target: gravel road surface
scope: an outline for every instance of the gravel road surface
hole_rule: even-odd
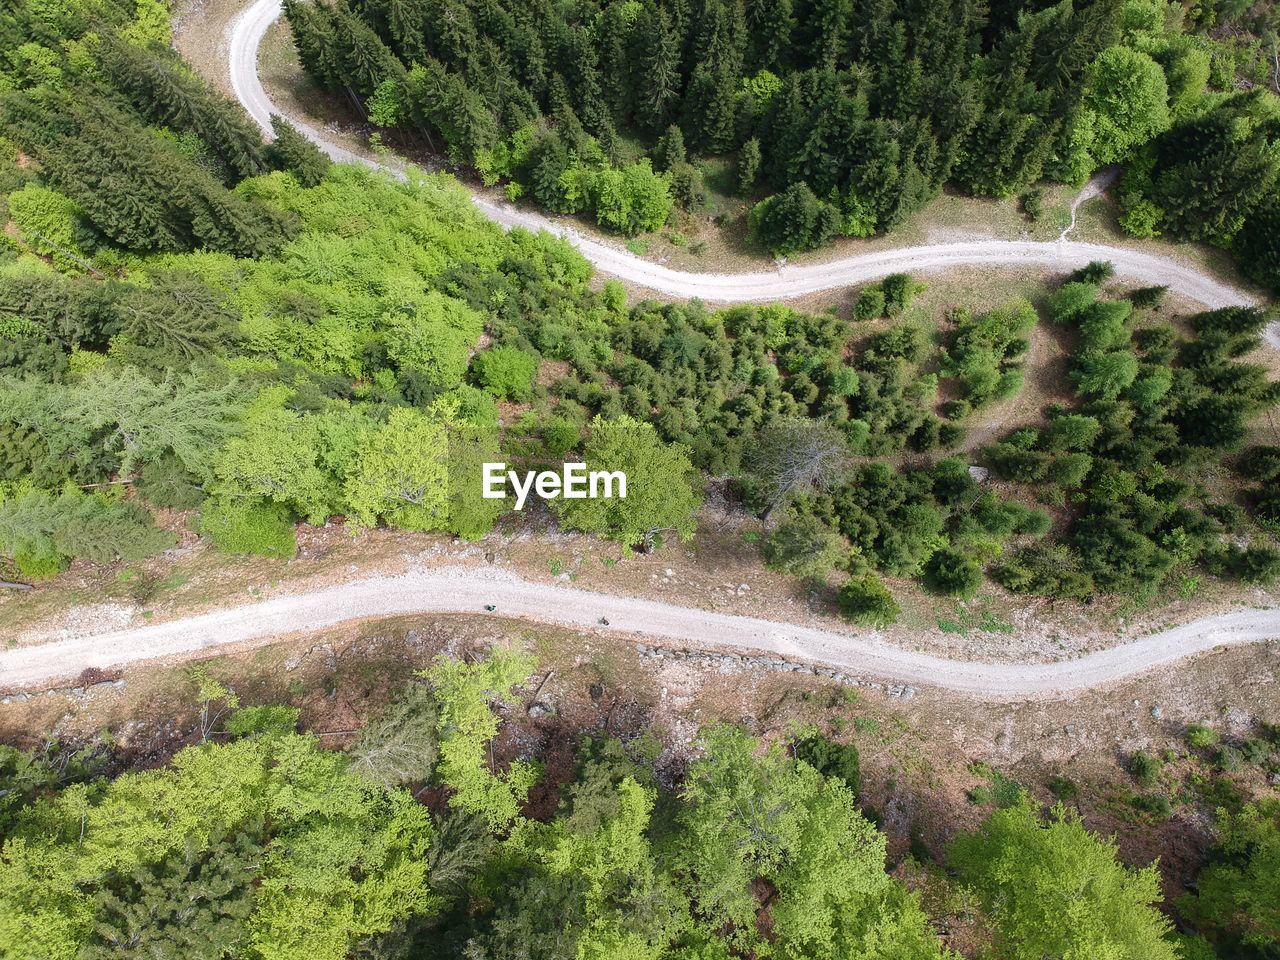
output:
[[[79,674],[85,667],[113,668],[155,658],[189,655],[230,643],[273,640],[296,633],[316,631],[347,621],[415,614],[483,613],[485,604],[496,605],[494,616],[593,630],[691,648],[734,648],[775,653],[788,659],[829,665],[863,678],[939,688],[988,700],[1016,700],[1060,697],[1141,674],[1215,648],[1280,639],[1280,610],[1248,609],[1212,616],[1147,636],[1124,645],[1059,663],[1015,664],[947,660],[883,643],[874,631],[855,635],[526,581],[507,571],[455,567],[420,571],[399,577],[370,579],[221,610],[189,618],[0,652],[0,686],[37,686]]]

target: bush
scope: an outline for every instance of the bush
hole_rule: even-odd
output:
[[[1266,483],[1280,479],[1280,446],[1256,446],[1247,450],[1241,458],[1237,468],[1239,473],[1245,478]]]
[[[1121,196],[1122,213],[1119,219],[1120,227],[1130,236],[1141,238],[1154,238],[1160,235],[1159,228],[1164,218],[1164,210],[1153,202],[1138,195]]]
[[[1193,724],[1187,727],[1183,737],[1192,749],[1207,749],[1215,745],[1218,741],[1217,733],[1205,725]]]
[[[1024,192],[1020,198],[1020,202],[1023,214],[1032,222],[1038,222],[1043,214],[1044,191],[1038,187]]]
[[[847,550],[841,538],[821,521],[811,516],[802,515],[787,519],[765,538],[761,546],[762,554],[767,565],[773,569],[795,576],[821,578],[835,568]]]
[[[1054,797],[1063,803],[1076,798],[1079,794],[1079,787],[1071,779],[1056,774],[1047,782],[1047,788]]]
[[[1114,265],[1108,261],[1092,261],[1084,267],[1077,269],[1066,278],[1066,283],[1084,283],[1096,285],[1101,285],[1114,276]]]
[[[1241,762],[1241,754],[1231,746],[1224,745],[1215,750],[1212,759],[1213,766],[1224,772],[1233,772],[1239,769]]]
[[[856,745],[836,743],[820,735],[814,735],[795,742],[795,756],[812,766],[825,777],[842,780],[856,795],[860,792],[861,783],[860,774],[860,757]]]
[[[499,346],[482,351],[472,361],[471,368],[478,383],[487,391],[497,397],[522,402],[531,398],[538,364],[537,359],[526,352],[513,347]]]
[[[1150,793],[1149,794],[1139,795],[1130,798],[1130,804],[1136,809],[1161,817],[1167,817],[1171,811],[1171,806],[1167,797],[1162,794]]]
[[[1270,759],[1272,751],[1271,745],[1264,740],[1258,739],[1248,739],[1241,746],[1241,755],[1245,762],[1255,765],[1263,765]]]
[[[1143,751],[1139,751],[1130,758],[1128,768],[1130,773],[1141,786],[1148,787],[1154,786],[1158,779],[1161,768],[1160,761]]]
[[[938,592],[967,599],[975,595],[982,583],[983,577],[981,565],[971,556],[956,547],[946,547],[935,552],[926,564],[924,569],[925,579],[930,588]]]
[[[897,621],[901,609],[881,579],[870,572],[844,582],[838,593],[838,607],[843,616],[854,622],[869,625],[888,625]]]
[[[897,316],[910,307],[915,295],[924,289],[924,285],[916,283],[910,275],[905,273],[896,273],[885,277],[881,284],[884,293],[885,303],[885,315],[891,317]]]
[[[211,539],[217,549],[230,554],[254,554],[282,558],[293,558],[297,549],[295,530],[289,510],[281,504],[229,498],[206,501],[199,516],[198,531]]]
[[[881,285],[873,284],[863,288],[860,292],[853,310],[853,318],[857,321],[866,321],[875,319],[885,315],[885,294]]]
[[[965,431],[963,427],[955,423],[942,423],[938,429],[938,443],[941,448],[948,449],[955,447],[964,439]]]
[[[838,208],[819,199],[805,182],[795,183],[785,191],[767,198],[754,207],[749,216],[749,227],[756,240],[776,256],[819,247],[831,241],[840,231],[842,218]]]
[[[657,230],[665,224],[674,206],[669,175],[655,173],[648,160],[644,159],[632,164],[621,170],[610,168],[590,171],[585,174],[587,186],[598,224],[615,229],[629,236],[642,232]]]
[[[1209,557],[1210,568],[1216,573],[1230,575],[1246,583],[1266,584],[1280,576],[1280,552],[1268,546],[1250,546],[1244,549],[1233,543],[1222,547]]]
[[[225,725],[226,732],[233,736],[242,737],[257,735],[283,735],[296,732],[300,713],[298,708],[282,705],[274,706],[253,706],[239,709],[228,718]]]

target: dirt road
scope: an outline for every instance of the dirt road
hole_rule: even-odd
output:
[[[495,616],[594,630],[693,648],[735,648],[770,652],[794,660],[826,664],[864,678],[940,688],[989,700],[1053,698],[1127,678],[1218,647],[1280,639],[1280,610],[1242,610],[1206,618],[1066,662],[1041,664],[999,664],[948,660],[887,645],[873,631],[854,635],[525,581],[511,573],[483,568],[445,568],[340,585],[315,592],[286,596],[175,621],[0,652],[0,687],[47,685],[58,678],[73,677],[86,667],[112,668],[155,658],[189,655],[225,644],[278,639],[293,633],[311,632],[346,621],[411,614],[481,613],[486,604],[496,604]]]
[[[1118,276],[1145,284],[1162,284],[1179,294],[1210,307],[1254,303],[1251,296],[1173,260],[1127,248],[1069,241],[1067,229],[1057,242],[978,240],[900,248],[803,266],[786,266],[774,271],[727,275],[683,272],[645,261],[622,248],[583,235],[543,215],[475,196],[473,201],[485,215],[499,224],[546,230],[569,240],[601,271],[664,294],[716,303],[777,301],[871,281],[900,270],[921,273],[973,265],[1034,266],[1067,272],[1094,260],[1111,260]],[[257,52],[263,36],[281,12],[281,0],[255,0],[227,29],[228,68],[232,89],[250,116],[270,135],[270,114],[276,112],[257,74]],[[334,144],[313,128],[291,117],[291,122],[335,160],[383,168],[383,164]],[[1107,179],[1095,178],[1082,191],[1073,208],[1106,188]],[[1267,341],[1280,349],[1280,324],[1267,330]],[[384,167],[399,176],[395,167]]]

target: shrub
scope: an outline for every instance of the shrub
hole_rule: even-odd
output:
[[[1161,817],[1167,817],[1171,811],[1171,806],[1167,797],[1162,794],[1148,793],[1130,798],[1130,804],[1136,809]]]
[[[811,516],[802,515],[787,519],[763,540],[761,550],[766,564],[773,569],[796,576],[821,578],[834,569],[847,550],[841,538],[821,521]]]
[[[674,206],[669,175],[655,173],[646,158],[621,169],[609,168],[591,171],[586,174],[588,192],[591,198],[598,224],[615,229],[629,236],[642,232],[657,230],[665,224]]]
[[[982,569],[979,563],[967,553],[955,547],[946,547],[935,552],[926,564],[924,571],[926,583],[937,592],[968,599],[975,595],[983,580]]]
[[[1079,787],[1071,780],[1056,774],[1047,783],[1048,790],[1058,800],[1064,802],[1074,799],[1079,795]]]
[[[1222,547],[1208,558],[1210,567],[1216,573],[1231,575],[1246,583],[1266,584],[1280,576],[1280,552],[1268,546],[1251,546],[1244,548],[1232,543]]]
[[[881,284],[873,284],[865,287],[861,290],[853,310],[853,318],[857,321],[865,321],[875,319],[885,315],[885,294]]]
[[[1212,760],[1213,765],[1218,769],[1225,772],[1233,772],[1239,769],[1241,761],[1240,753],[1234,747],[1224,745],[1215,750]]]
[[[956,446],[964,439],[965,431],[963,427],[958,424],[947,422],[940,425],[938,429],[938,443],[941,448],[945,449],[949,449]]]
[[[871,625],[886,625],[895,623],[900,613],[900,607],[883,581],[873,573],[869,572],[844,582],[838,593],[838,605],[841,613],[848,619],[857,623]]]
[[[487,391],[495,396],[520,402],[527,401],[532,395],[533,382],[537,372],[538,360],[531,355],[514,347],[499,346],[482,351],[472,361],[471,367],[477,382]]]
[[[290,558],[296,554],[297,547],[294,527],[289,510],[280,504],[242,499],[221,498],[204,502],[198,523],[198,531],[212,540],[216,548],[230,554],[257,554],[271,557]]]
[[[1239,473],[1244,477],[1253,480],[1264,482],[1269,482],[1280,479],[1280,447],[1274,446],[1254,446],[1247,450],[1241,458],[1237,468]]]
[[[881,284],[884,293],[885,303],[885,315],[891,317],[898,315],[910,307],[915,295],[924,289],[924,285],[916,283],[910,275],[905,273],[896,273],[885,277]]]
[[[1023,214],[1032,222],[1036,222],[1040,220],[1043,214],[1044,190],[1039,188],[1034,188],[1023,193],[1020,198],[1020,202]]]
[[[1151,787],[1157,782],[1161,768],[1160,761],[1143,751],[1139,751],[1131,756],[1128,766],[1129,772],[1140,785],[1147,787]]]
[[[1164,210],[1153,202],[1138,195],[1121,196],[1122,213],[1119,219],[1120,227],[1130,236],[1142,238],[1151,238],[1160,236],[1159,228],[1164,217]]]
[[[1270,744],[1260,739],[1249,739],[1242,744],[1240,752],[1243,759],[1253,765],[1262,765],[1269,760],[1272,752]]]
[[[59,268],[70,271],[84,270],[88,263],[85,253],[80,247],[80,241],[85,232],[80,223],[80,210],[72,200],[52,190],[33,184],[29,184],[8,196],[9,213],[16,228],[29,248],[37,254],[50,257]]]
[[[1187,727],[1183,737],[1192,749],[1206,749],[1215,745],[1218,741],[1217,733],[1205,725],[1193,724]]]
[[[859,753],[856,745],[836,743],[820,735],[816,734],[795,742],[795,756],[817,770],[825,777],[842,780],[857,796],[861,786]]]
[[[225,725],[226,732],[237,737],[260,735],[283,735],[296,732],[300,713],[298,708],[282,705],[273,706],[253,706],[239,709],[228,718]]]

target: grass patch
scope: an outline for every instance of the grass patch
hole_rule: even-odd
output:
[[[1019,802],[1025,791],[1022,785],[984,763],[975,763],[970,766],[970,772],[983,778],[987,781],[971,789],[967,795],[970,802],[980,806],[993,805],[1000,810],[1014,806]]]
[[[997,617],[987,608],[971,611],[961,604],[956,604],[952,617],[937,617],[937,626],[940,631],[951,634],[966,635],[972,630],[993,634],[1012,634],[1014,630],[1013,624]]]

